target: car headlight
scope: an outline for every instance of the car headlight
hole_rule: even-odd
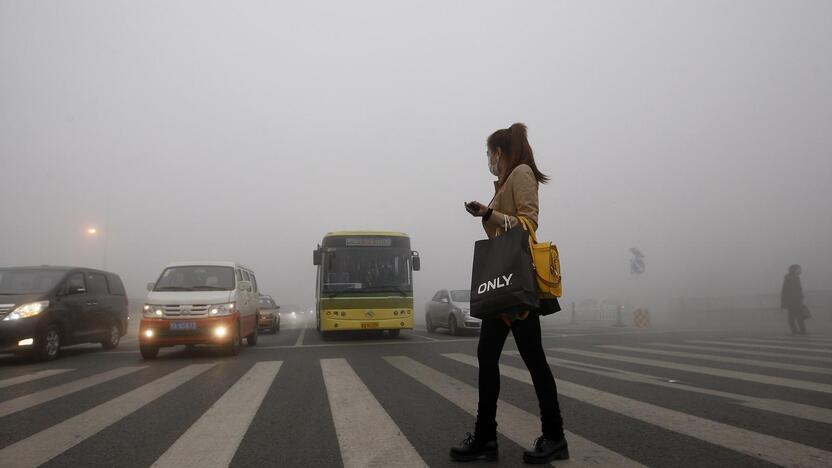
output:
[[[208,316],[228,316],[233,314],[235,306],[235,303],[231,302],[233,303],[228,303],[211,305],[208,309]]]
[[[470,316],[470,309],[462,309],[462,313],[467,316]]]
[[[5,321],[11,321],[36,316],[45,310],[49,305],[49,301],[45,300],[22,305],[13,310],[13,311],[1,320]]]
[[[163,317],[165,314],[165,310],[164,306],[159,305],[145,304],[143,308],[143,316],[151,318],[154,317]]]

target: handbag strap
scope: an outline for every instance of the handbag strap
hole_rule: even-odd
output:
[[[536,234],[533,228],[532,229],[531,221],[525,217],[521,216],[517,216],[517,218],[523,226],[525,230],[529,233],[530,239],[535,245],[537,242]]]

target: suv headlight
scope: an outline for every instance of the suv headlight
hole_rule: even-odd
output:
[[[165,314],[165,310],[164,306],[160,305],[145,304],[143,310],[143,316],[151,318],[154,317],[163,317]]]
[[[209,306],[208,311],[208,316],[228,316],[233,314],[235,306],[235,303],[231,303],[217,304]]]
[[[13,310],[13,311],[1,320],[5,321],[11,321],[36,316],[45,310],[49,305],[49,301],[45,300],[22,305]]]

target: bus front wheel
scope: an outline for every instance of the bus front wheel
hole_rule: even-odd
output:
[[[401,331],[400,329],[391,329],[393,330],[389,330],[389,336],[393,338],[395,338],[399,336]]]

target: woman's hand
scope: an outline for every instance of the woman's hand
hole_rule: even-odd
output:
[[[473,216],[478,217],[484,217],[488,210],[488,207],[476,201],[472,201],[470,202],[466,202],[465,205],[466,210]]]

